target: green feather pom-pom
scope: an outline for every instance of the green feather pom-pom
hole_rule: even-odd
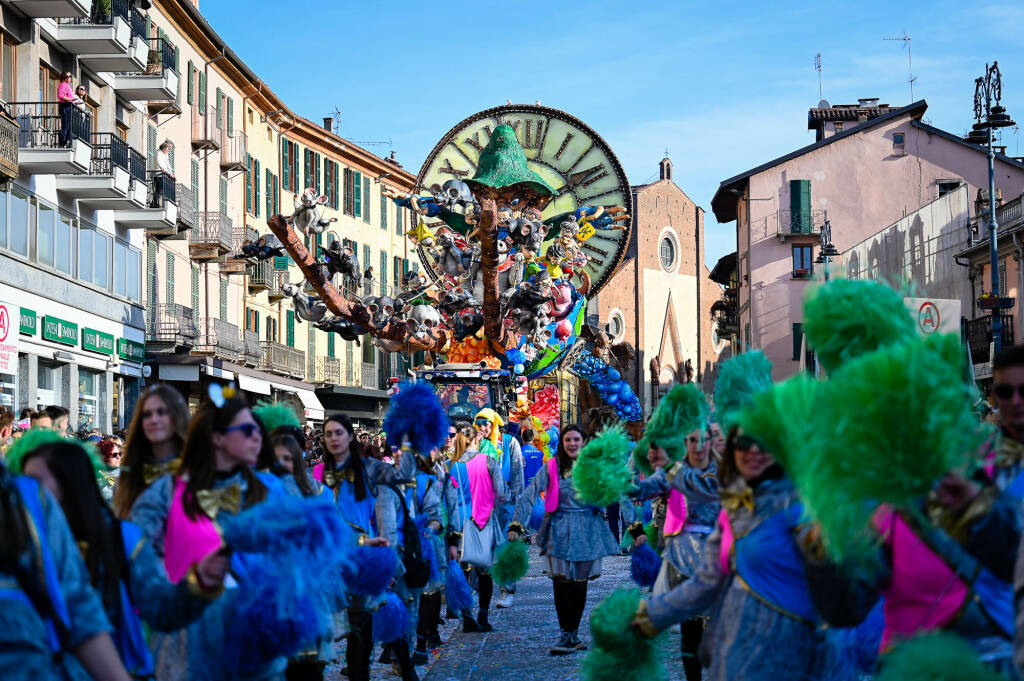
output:
[[[913,340],[916,336],[915,322],[904,302],[902,294],[877,281],[837,279],[812,288],[805,299],[803,329],[810,347],[814,349],[823,369],[832,373],[851,359],[892,344]]]
[[[665,672],[657,650],[657,639],[646,639],[630,627],[642,598],[640,590],[618,588],[596,607],[591,616],[591,630],[594,646],[589,652],[582,665],[582,677],[587,681],[639,681],[643,679],[665,679]]]
[[[735,424],[742,407],[749,403],[754,395],[772,386],[772,364],[760,350],[752,350],[731,358],[722,363],[716,383],[714,393],[715,415],[724,432],[728,433]]]
[[[672,461],[680,461],[686,454],[685,437],[693,431],[706,425],[709,413],[709,405],[703,392],[693,383],[675,385],[658,404],[645,428],[643,436],[633,451],[634,462],[638,470],[650,475],[654,472],[646,456],[651,444],[655,443],[664,449]]]
[[[494,581],[501,586],[506,586],[519,581],[527,574],[529,567],[529,557],[528,550],[522,541],[508,541],[497,550],[495,561],[491,568],[491,573]]]
[[[818,391],[822,384],[806,375],[797,375],[754,396],[749,404],[740,411],[736,420],[746,434],[756,439],[761,446],[773,456],[791,477],[799,472],[805,462],[803,449],[815,424],[812,416],[815,410]]]
[[[301,427],[301,423],[295,411],[287,406],[260,401],[252,411],[255,416],[259,419],[268,433],[272,433],[278,428],[284,426],[297,427]]]
[[[821,387],[812,416],[817,426],[810,429],[801,464],[791,467],[794,481],[811,516],[820,523],[826,548],[834,558],[865,557],[872,548],[866,528],[877,504],[886,503],[899,507],[915,504],[950,470],[967,470],[990,433],[987,426],[979,423],[973,411],[970,393],[962,374],[963,351],[957,334],[934,334],[925,338],[889,347],[852,360],[835,372]]]
[[[647,540],[648,545],[660,555],[658,531],[653,522],[649,522],[644,526],[644,530]]]
[[[8,470],[17,475],[23,474],[23,461],[27,454],[44,445],[52,443],[60,442],[64,439],[53,430],[47,428],[35,427],[23,433],[6,451],[4,460]]]
[[[980,661],[974,649],[960,637],[949,633],[934,633],[922,635],[899,644],[889,653],[879,658],[880,670],[875,681],[996,681],[1007,678],[997,673]]]
[[[579,498],[588,504],[600,507],[604,507],[619,501],[627,491],[633,487],[632,481],[633,477],[628,465],[629,454],[633,444],[621,426],[617,425],[603,430],[582,449],[573,467],[572,477],[574,487]]]

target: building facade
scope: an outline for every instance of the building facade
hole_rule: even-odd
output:
[[[719,222],[736,221],[739,328],[741,347],[762,349],[772,362],[775,380],[794,374],[803,366],[811,366],[802,337],[802,302],[807,287],[814,278],[821,228],[829,220],[834,246],[844,252],[909,214],[964,184],[971,197],[988,184],[986,150],[921,121],[927,106],[923,100],[899,109],[877,104],[877,100],[862,100],[861,105],[810,110],[811,128],[817,129],[819,118],[853,118],[842,128],[822,124],[815,143],[723,181],[711,204]],[[998,153],[996,163],[996,185],[1004,195],[1016,196],[1024,186],[1024,163]]]

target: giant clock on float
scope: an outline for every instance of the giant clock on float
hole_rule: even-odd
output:
[[[489,141],[491,133],[498,125],[507,124],[513,128],[526,156],[530,167],[559,193],[543,209],[543,219],[547,221],[585,206],[621,207],[631,216],[632,197],[628,181],[617,158],[602,138],[580,120],[560,110],[536,105],[505,105],[481,111],[457,124],[437,144],[427,157],[417,178],[416,193],[428,193],[432,185],[442,185],[449,179],[465,180],[473,177],[480,154]],[[585,269],[591,284],[585,294],[591,298],[612,276],[624,256],[630,237],[630,222],[626,221],[622,229],[611,226],[597,227],[581,246],[588,259]],[[439,276],[424,248],[420,247],[420,260],[435,279]],[[549,240],[558,234],[557,220],[549,235]]]

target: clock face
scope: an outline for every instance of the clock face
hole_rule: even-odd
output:
[[[632,199],[629,183],[616,157],[606,143],[583,122],[557,109],[527,105],[506,105],[482,111],[464,120],[447,133],[429,154],[418,176],[415,192],[429,194],[430,187],[452,179],[466,180],[473,177],[481,153],[497,125],[508,124],[513,128],[527,158],[529,167],[559,193],[543,209],[542,216],[545,220],[586,207],[620,208],[620,212],[606,211],[606,215],[631,215]],[[583,269],[590,281],[587,297],[592,297],[613,274],[624,256],[631,230],[631,220],[611,221],[605,218],[581,229],[580,247],[588,261]],[[432,258],[421,246],[420,259],[436,280],[440,276]],[[549,241],[559,235],[556,224],[548,236]]]

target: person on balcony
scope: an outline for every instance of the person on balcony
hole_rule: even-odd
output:
[[[85,99],[87,95],[86,87],[80,83],[75,89],[75,95],[72,101],[72,103],[78,111],[83,113],[87,112]]]
[[[70,146],[71,130],[74,111],[73,98],[74,100],[74,92],[71,84],[72,80],[72,73],[66,70],[62,75],[60,83],[57,90],[58,104],[58,110],[61,126],[58,139],[58,147],[66,147]]]
[[[173,147],[173,143],[169,139],[165,139],[163,143],[159,146],[157,156],[157,163],[158,171],[154,174],[153,181],[153,190],[152,207],[157,208],[162,207],[164,183],[173,183],[175,179],[170,158],[170,154]]]

